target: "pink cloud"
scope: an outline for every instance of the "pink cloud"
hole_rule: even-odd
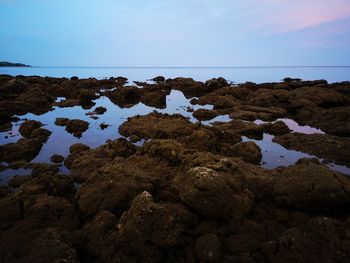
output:
[[[270,27],[276,32],[285,32],[303,29],[308,27],[312,27],[329,22],[350,16],[350,0],[310,0],[306,1],[298,0],[287,0],[283,1],[271,0],[252,0],[255,4],[260,5],[263,11],[259,12],[254,19],[253,28]]]

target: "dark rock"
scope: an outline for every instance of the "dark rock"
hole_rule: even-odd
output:
[[[342,174],[330,170],[326,166],[314,164],[310,162],[310,163],[291,166],[282,171],[279,178],[275,180],[273,187],[273,192],[276,201],[279,205],[296,209],[301,209],[305,211],[330,211],[338,207],[345,207],[349,205],[350,201],[350,179]]]
[[[216,262],[220,259],[221,255],[220,246],[220,242],[218,238],[215,234],[205,234],[205,235],[198,237],[195,244],[195,249],[197,257],[199,260],[209,262]]]
[[[263,127],[256,124],[250,122],[246,122],[239,120],[233,120],[233,121],[225,123],[221,123],[219,122],[212,124],[227,133],[229,133],[238,134],[242,136],[246,136],[253,139],[258,139],[263,137],[263,131],[264,133]]]
[[[193,116],[197,119],[201,121],[205,121],[210,120],[214,118],[220,114],[217,111],[213,110],[201,109],[199,109],[193,112]]]
[[[192,209],[202,216],[215,219],[224,219],[233,218],[237,220],[241,218],[250,210],[253,198],[252,192],[242,188],[242,186],[238,179],[231,175],[224,172],[219,172],[207,167],[197,167],[191,169],[185,174],[176,178],[176,186],[179,192],[180,198]]]
[[[71,119],[65,118],[56,118],[55,124],[59,126],[66,126],[67,133],[68,132],[72,134],[76,137],[81,137],[84,132],[89,128],[89,123],[85,121],[77,119],[69,120]]]
[[[51,133],[50,131],[40,128],[34,130],[31,134],[32,139],[26,139],[26,138],[18,140],[16,143],[11,143],[0,146],[0,159],[9,162],[19,161],[23,160],[26,161],[30,161],[35,158],[40,151],[43,145],[47,140]]]
[[[304,152],[315,155],[321,158],[324,158],[328,161],[333,161],[340,164],[349,165],[350,163],[350,139],[348,138],[319,134],[311,134],[291,133],[280,136],[275,137],[273,141],[280,144],[288,149],[291,149]]]
[[[17,188],[21,186],[23,184],[27,182],[31,179],[30,176],[20,176],[16,175],[12,177],[11,178],[8,182],[8,185],[13,188]]]
[[[260,163],[262,159],[262,155],[261,150],[258,145],[257,146],[255,142],[242,142],[240,143],[235,145],[230,148],[231,152],[231,154],[227,153],[224,155],[229,156],[236,157],[240,157],[245,161],[254,164],[258,164]]]
[[[62,163],[64,161],[64,157],[61,155],[55,154],[51,156],[50,160],[54,163]]]
[[[10,123],[5,123],[0,125],[0,132],[2,132],[11,131],[12,129],[12,123],[8,122]]]
[[[99,106],[101,107],[97,107],[91,112],[87,113],[87,115],[93,115],[97,114],[95,115],[100,115],[104,114],[107,110],[105,107]]]
[[[138,248],[142,247],[147,241],[152,243],[157,246],[162,248],[171,247],[177,244],[180,239],[179,235],[183,231],[183,227],[180,223],[178,217],[171,208],[164,205],[161,205],[154,202],[151,194],[147,192],[143,192],[135,197],[132,202],[130,209],[123,214],[119,221],[118,226],[121,238],[129,244]]]
[[[142,90],[137,87],[133,86],[125,86],[123,87],[117,87],[117,89],[116,90],[107,92],[106,94],[112,102],[122,108],[128,108],[139,103],[141,98],[141,94]]]
[[[19,129],[20,134],[24,137],[27,138],[31,138],[34,136],[31,136],[33,131],[36,129],[40,128],[43,124],[37,121],[33,120],[29,120],[22,123]]]
[[[277,121],[273,123],[266,123],[262,125],[264,129],[265,132],[274,135],[281,135],[286,134],[291,132],[291,131],[286,124],[282,121]]]
[[[56,118],[55,123],[55,125],[60,126],[65,126],[69,123],[69,119],[67,118]]]
[[[76,143],[76,144],[71,145],[69,149],[70,153],[77,153],[91,149],[90,148],[90,147],[84,144],[80,143]]]
[[[104,123],[102,123],[98,126],[102,129],[100,130],[103,130],[109,127],[111,125]]]
[[[87,215],[93,215],[103,210],[114,212],[123,211],[129,202],[137,195],[146,190],[152,191],[153,187],[152,182],[154,181],[143,171],[137,167],[126,167],[121,161],[115,164],[103,167],[92,174],[81,185],[81,187],[77,197],[77,201],[82,212]]]
[[[162,76],[159,76],[152,79],[152,80],[156,82],[164,82],[165,80],[166,79]]]
[[[63,100],[59,102],[55,102],[55,106],[57,106],[61,108],[69,107],[73,107],[79,105],[80,103],[81,102],[77,99],[66,99],[64,100]]]

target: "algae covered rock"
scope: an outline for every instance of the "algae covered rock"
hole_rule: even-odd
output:
[[[180,198],[191,208],[196,212],[204,217],[216,219],[224,219],[233,218],[237,220],[244,216],[250,209],[253,201],[253,195],[248,189],[242,189],[242,185],[238,178],[224,172],[219,172],[207,167],[196,167],[189,170],[186,174],[177,176],[175,184],[179,192]]]

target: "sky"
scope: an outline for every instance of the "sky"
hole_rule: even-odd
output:
[[[147,67],[236,66],[333,66],[350,65],[350,0],[220,0],[49,0],[0,0],[0,61],[18,62],[38,66],[119,66],[134,67],[143,66]]]

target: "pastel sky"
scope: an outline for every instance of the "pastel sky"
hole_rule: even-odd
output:
[[[0,60],[19,62],[39,66],[245,66],[350,65],[350,0],[246,0],[242,1],[228,0],[67,0],[0,0]]]

